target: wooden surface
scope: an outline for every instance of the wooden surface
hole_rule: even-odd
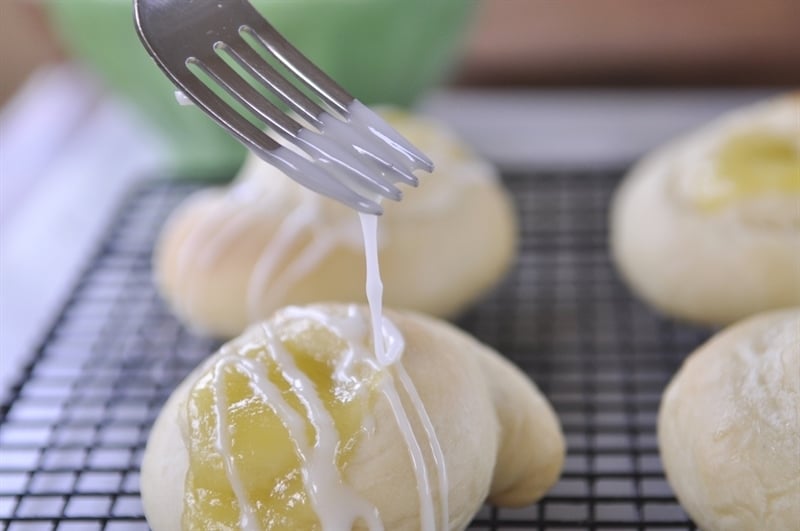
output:
[[[502,85],[655,85],[659,86],[736,85],[755,86],[800,84],[800,0],[595,0],[573,1],[547,0],[485,0],[479,2],[479,12],[465,51],[465,59],[459,80],[461,84]]]
[[[0,106],[9,99],[35,69],[43,65],[57,61],[61,58],[61,52],[39,7],[29,0],[0,0]]]
[[[457,78],[458,85],[526,85],[687,86],[710,85],[781,86],[800,85],[800,0],[477,0],[478,10],[473,30],[466,39],[462,67]],[[37,66],[58,60],[63,54],[36,0],[0,0],[0,105],[17,89]]]

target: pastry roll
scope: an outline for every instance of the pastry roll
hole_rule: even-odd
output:
[[[613,257],[624,278],[638,295],[666,314],[687,320],[710,324],[726,324],[758,312],[800,304],[800,92],[732,112],[644,158],[625,178],[613,201],[611,220],[611,239]]]
[[[800,308],[757,315],[727,328],[698,349],[688,358],[665,392],[658,417],[658,441],[665,472],[682,505],[704,531],[793,531],[800,525]]]
[[[248,324],[261,320],[283,305],[321,302],[364,302],[364,253],[358,216],[347,207],[309,191],[252,155],[233,184],[226,188],[202,190],[188,198],[170,217],[159,239],[154,258],[154,271],[160,292],[183,321],[204,332],[229,338],[242,332]],[[454,316],[492,287],[505,274],[516,252],[516,216],[495,169],[468,149],[461,140],[440,124],[396,110],[382,111],[389,123],[426,153],[437,165],[432,175],[423,175],[418,189],[404,187],[405,196],[401,203],[386,202],[378,234],[386,304],[442,317]]]
[[[521,506],[538,500],[559,477],[565,454],[564,438],[552,409],[530,380],[502,357],[449,324],[414,313],[389,311],[382,327],[386,348],[400,360],[383,366],[372,353],[368,309],[357,305],[321,305],[285,308],[221,348],[184,380],[166,403],[151,432],[141,469],[141,490],[146,516],[154,531],[186,529],[316,529],[463,530],[485,500],[504,506]]]

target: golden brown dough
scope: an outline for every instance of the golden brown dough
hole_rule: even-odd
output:
[[[563,463],[565,447],[559,424],[548,402],[522,373],[496,353],[447,323],[409,312],[387,312],[406,341],[401,364],[410,376],[433,426],[444,456],[448,488],[449,529],[463,529],[487,498],[498,505],[517,506],[535,502],[558,479]],[[194,371],[171,396],[153,427],[142,465],[141,493],[148,521],[155,531],[173,531],[181,528],[181,506],[186,510],[188,457],[186,441],[196,440],[198,421],[187,401],[206,379],[225,351],[240,354],[266,348],[262,329],[255,325]],[[386,396],[378,393],[361,419],[352,450],[341,468],[343,480],[377,508],[386,530],[420,529],[420,505],[418,488],[405,439]],[[318,360],[340,359],[343,352],[341,338],[312,319],[287,317],[291,309],[278,311],[267,326],[290,348],[298,367],[306,355]],[[422,448],[436,503],[441,501],[436,479],[438,474],[419,422],[411,422]],[[361,306],[310,306],[311,310],[330,316],[352,315],[360,323],[367,323],[367,310]],[[275,529],[313,528],[319,524],[312,510]],[[409,416],[414,417],[414,407],[399,382],[399,371],[391,370]],[[279,452],[266,450],[254,453],[253,464],[276,458]],[[269,504],[269,496],[260,493],[257,499]],[[243,437],[239,424],[231,427]],[[229,488],[224,480],[221,489]]]
[[[323,301],[364,302],[364,254],[358,217],[354,211],[305,189],[256,157],[249,158],[236,181],[226,189],[204,190],[188,198],[170,217],[161,235],[155,252],[154,267],[160,292],[183,321],[203,331],[230,338],[284,305]],[[516,220],[512,205],[493,167],[469,151],[462,141],[440,124],[396,111],[383,111],[389,122],[430,156],[437,166],[433,174],[421,176],[419,189],[404,187],[405,198],[399,203],[387,202],[379,226],[380,260],[387,304],[442,317],[454,316],[487,291],[503,276],[514,258],[516,239]]]
[[[681,504],[704,531],[794,531],[800,523],[800,308],[758,315],[725,329],[695,351],[686,361],[665,392],[659,414],[658,429],[659,446],[667,477]]]

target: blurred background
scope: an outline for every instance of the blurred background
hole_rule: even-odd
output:
[[[459,64],[454,69],[454,83],[463,86],[578,85],[737,86],[792,85],[800,83],[800,38],[796,21],[800,18],[800,3],[794,0],[705,0],[701,2],[689,0],[595,0],[591,2],[561,2],[549,0],[489,0],[477,3],[471,24],[466,30]],[[62,61],[69,55],[70,46],[49,19],[43,1],[5,0],[0,10],[0,102],[6,102],[37,67]],[[128,0],[52,0],[66,4],[129,4]],[[89,6],[78,9],[88,26],[97,22]],[[299,1],[304,6],[323,4],[325,0]]]
[[[384,0],[254,0],[255,5],[302,50],[360,99],[368,103],[412,104],[429,95],[434,88],[513,90],[566,88],[663,89],[754,87],[789,88],[800,81],[800,3],[795,0],[677,0],[597,0],[590,2],[560,2],[548,0],[451,0],[391,2]],[[240,163],[244,151],[200,112],[175,106],[171,85],[149,60],[134,33],[131,22],[132,0],[4,0],[0,20],[0,106],[9,107],[14,96],[50,87],[59,108],[91,104],[87,91],[108,91],[134,106],[134,113],[163,136],[158,140],[166,152],[165,164],[177,172],[196,176],[230,174]]]
[[[623,165],[667,139],[730,108],[792,88],[800,83],[800,3],[796,0],[597,0],[578,2],[547,0],[254,0],[257,7],[300,48],[354,94],[368,103],[415,104],[457,128],[477,149],[504,168],[539,166]],[[133,31],[130,0],[2,0],[0,7],[0,322],[0,355],[9,356],[34,336],[70,281],[130,184],[143,176],[232,177],[245,152],[196,109],[176,106],[171,86],[146,55]]]
[[[410,0],[399,3],[385,0],[254,0],[254,4],[302,50],[364,102],[408,105],[429,100],[433,89],[500,91],[583,89],[627,90],[737,88],[787,88],[800,83],[800,3],[796,0],[648,0],[597,0],[590,2],[561,2],[549,0]],[[94,109],[99,94],[115,96],[159,136],[164,170],[196,177],[229,176],[241,162],[244,150],[197,110],[175,106],[172,86],[148,58],[132,29],[132,0],[3,0],[0,22],[0,98],[7,137],[10,114],[32,131],[32,111],[18,111],[21,102],[47,97],[57,114],[67,118],[66,131],[86,117],[85,109]],[[25,167],[34,158],[31,145],[14,151],[14,167]],[[50,122],[51,137],[60,127]]]
[[[800,82],[800,38],[796,27],[800,14],[800,3],[794,0],[705,0],[701,2],[686,0],[597,0],[590,2],[561,2],[549,0],[490,0],[476,3],[470,26],[466,30],[459,64],[453,69],[455,84],[468,86],[573,85],[744,86],[791,85]],[[6,102],[37,67],[63,61],[70,54],[70,44],[50,18],[44,1],[5,0],[0,8],[0,102]],[[99,4],[131,4],[126,0],[53,0],[49,3],[78,4],[76,11],[89,27],[98,21],[91,11]],[[304,6],[342,3],[335,0],[297,1]],[[471,0],[457,0],[468,5]]]

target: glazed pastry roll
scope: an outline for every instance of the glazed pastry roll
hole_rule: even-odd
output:
[[[160,292],[183,322],[205,332],[230,338],[284,305],[324,301],[363,302],[365,266],[359,217],[349,208],[305,189],[255,156],[249,157],[235,183],[224,189],[206,189],[191,196],[171,215],[158,241],[153,265]],[[399,203],[386,201],[378,232],[386,304],[443,317],[454,316],[492,287],[505,274],[516,252],[516,215],[494,167],[470,151],[464,143],[441,124],[396,110],[382,111],[390,124],[424,151],[436,164],[433,174],[421,176],[419,189],[404,187],[405,198]]]
[[[322,529],[462,530],[486,500],[505,506],[519,506],[535,502],[555,483],[563,466],[565,443],[552,408],[528,378],[499,355],[449,324],[411,312],[388,312],[383,327],[386,349],[397,362],[382,366],[372,352],[368,309],[353,304],[285,308],[229,343],[186,378],[169,399],[153,427],[142,464],[141,489],[147,520],[155,531],[186,529]]]
[[[664,313],[683,319],[710,324],[726,324],[758,312],[800,304],[800,117],[800,94],[793,94],[734,111],[644,158],[624,180],[614,199],[611,220],[611,240],[613,257],[622,275],[636,293]]]

